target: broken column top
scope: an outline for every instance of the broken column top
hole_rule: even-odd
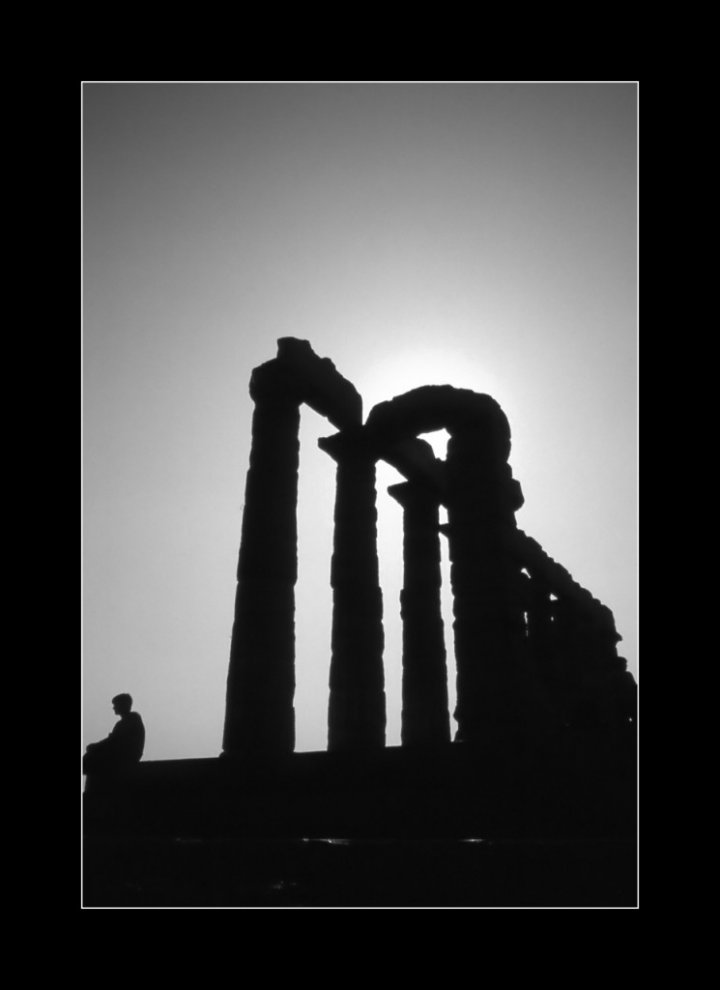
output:
[[[362,421],[362,399],[355,387],[339,373],[330,359],[317,357],[308,341],[287,337],[278,340],[278,354],[275,358],[256,367],[252,373],[250,383],[250,394],[255,401],[266,399],[284,400],[298,404],[306,403],[340,430],[360,425]]]
[[[340,430],[362,422],[362,398],[352,383],[340,374],[331,360],[327,358],[320,358],[313,350],[308,341],[290,337],[283,337],[278,340],[278,352],[275,361],[279,370],[284,371],[301,400],[327,419]]]

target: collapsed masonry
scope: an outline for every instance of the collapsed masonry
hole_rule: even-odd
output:
[[[516,526],[515,515],[524,498],[508,463],[511,431],[504,413],[492,397],[449,386],[425,386],[374,407],[363,425],[361,396],[328,359],[319,358],[306,340],[280,339],[277,357],[253,370],[249,390],[255,404],[228,679],[223,750],[229,756],[294,751],[294,588],[297,577],[297,505],[300,407],[305,402],[340,431],[318,443],[337,463],[334,544],[331,571],[333,606],[328,749],[349,751],[385,745],[382,600],[378,569],[375,465],[382,458],[407,480],[388,489],[403,508],[404,534],[402,745],[430,747],[450,743],[446,658],[440,595],[440,533],[448,537],[454,614],[458,740],[473,742],[570,723],[614,727],[634,718],[634,681],[618,651],[613,615]],[[440,461],[419,434],[445,428],[450,435],[446,461]],[[439,505],[447,508],[448,525],[439,526]]]

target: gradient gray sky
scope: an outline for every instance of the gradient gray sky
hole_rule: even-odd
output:
[[[147,725],[146,759],[212,756],[220,752],[238,550],[253,406],[247,391],[251,370],[274,356],[279,336],[303,337],[359,388],[365,409],[417,385],[446,383],[492,394],[508,415],[514,437],[510,462],[526,496],[517,523],[613,612],[631,670],[636,666],[636,423],[637,85],[630,83],[563,84],[84,84],[84,742],[107,735],[114,721],[109,698],[122,690],[132,693]],[[331,608],[329,581],[335,463],[317,448],[317,438],[335,432],[326,420],[303,408],[299,513],[300,577],[297,589],[297,749],[325,749]],[[383,464],[378,469],[379,549],[385,606],[388,743],[399,744],[402,533],[401,509],[385,492],[400,476]],[[451,609],[445,569],[446,636],[451,639]]]

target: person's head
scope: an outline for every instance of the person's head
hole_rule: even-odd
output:
[[[127,714],[131,711],[133,700],[131,696],[125,692],[112,698],[112,703],[115,713],[121,716]]]

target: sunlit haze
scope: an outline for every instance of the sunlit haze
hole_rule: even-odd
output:
[[[253,368],[275,356],[279,337],[303,338],[358,388],[365,418],[374,404],[423,384],[450,384],[490,394],[503,406],[513,432],[510,463],[526,497],[517,524],[614,613],[624,655],[636,676],[636,257],[637,87],[633,84],[120,84],[83,85],[84,409],[83,731],[85,744],[108,734],[115,721],[109,699],[120,691],[131,693],[147,727],[146,760],[217,756],[221,746],[237,562],[253,408],[247,385]],[[337,431],[327,420],[303,406],[299,482],[299,577],[296,593],[297,750],[326,748],[331,612],[330,570],[335,466],[316,441]],[[400,742],[402,511],[386,488],[402,479],[393,468],[378,464],[378,541],[385,616],[388,744]],[[444,547],[444,610],[448,648],[453,648],[446,543]],[[428,436],[442,456],[447,435]]]

